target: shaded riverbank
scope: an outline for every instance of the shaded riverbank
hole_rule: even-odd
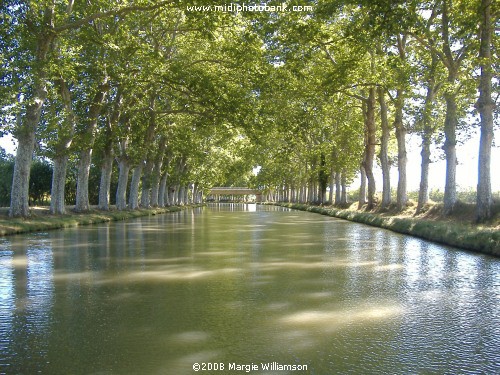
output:
[[[145,216],[149,216],[171,212],[176,212],[186,208],[194,207],[194,205],[187,205],[185,206],[176,206],[161,208],[156,208],[118,211],[114,209],[107,211],[103,211],[95,209],[82,213],[78,213],[68,209],[67,214],[61,215],[51,215],[46,207],[36,207],[32,209],[32,215],[28,218],[8,218],[8,208],[0,209],[0,236],[42,231],[80,226],[105,222],[118,221]]]
[[[464,249],[497,256],[500,256],[500,232],[497,226],[482,226],[473,224],[466,221],[432,219],[428,219],[405,216],[397,216],[389,214],[365,212],[346,209],[341,209],[328,206],[312,206],[303,204],[291,203],[276,203],[276,205],[320,214],[339,218],[391,230],[396,232],[421,238],[442,244],[449,245]]]

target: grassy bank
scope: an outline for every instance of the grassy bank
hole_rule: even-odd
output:
[[[119,211],[118,210],[102,211],[93,209],[88,212],[82,213],[77,213],[68,209],[68,213],[64,215],[51,215],[46,207],[36,207],[31,210],[31,214],[29,218],[8,218],[8,208],[0,208],[0,236],[57,229],[66,228],[105,222],[125,220],[127,219],[179,211],[185,208],[194,207],[192,206],[173,207],[157,208]]]
[[[427,214],[420,217],[409,216],[409,212],[396,215],[389,212],[364,212],[352,209],[341,209],[332,207],[312,206],[303,204],[287,203],[282,203],[278,205],[295,209],[312,212],[388,229],[400,233],[410,235],[443,244],[492,255],[500,256],[500,232],[497,218],[485,225],[476,225],[468,219],[470,209],[462,207],[462,214],[458,213],[460,219],[453,217],[442,217],[439,213],[439,208],[429,209]]]

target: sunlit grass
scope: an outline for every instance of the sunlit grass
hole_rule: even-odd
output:
[[[418,217],[402,214],[396,214],[376,212],[365,212],[348,209],[341,209],[332,207],[312,206],[288,203],[289,204],[278,204],[287,207],[312,212],[357,222],[387,229],[400,233],[415,236],[428,240],[469,250],[477,251],[489,254],[500,255],[500,232],[495,219],[488,225],[477,225],[463,216],[442,217],[432,211],[423,216]],[[462,205],[458,205],[462,213],[466,210]]]

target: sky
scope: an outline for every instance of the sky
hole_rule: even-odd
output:
[[[457,146],[458,165],[457,166],[457,182],[459,190],[464,190],[475,189],[477,185],[478,161],[479,137],[479,129],[477,129],[470,139],[462,145]],[[420,175],[420,165],[421,161],[420,152],[420,138],[416,135],[409,135],[407,138],[407,149],[408,162],[407,167],[408,191],[417,191],[419,187]],[[439,189],[444,191],[446,160],[439,160],[431,164],[429,176],[429,187],[432,189]],[[500,174],[498,166],[500,166],[500,146],[492,147],[491,175],[492,191],[500,191]],[[9,154],[15,154],[16,147],[15,142],[10,136],[5,136],[0,139],[0,146],[4,148]],[[381,190],[382,186],[382,174],[380,168],[376,167],[375,173],[377,190]],[[397,167],[391,167],[391,183],[393,188],[397,188]],[[497,129],[495,132],[495,138],[499,144],[500,133]],[[358,188],[359,180],[355,180],[351,188],[355,189]]]
[[[479,138],[480,139],[479,128],[476,131],[466,143],[457,145],[457,157],[458,161],[457,170],[457,189],[462,190],[477,189]],[[413,134],[407,137],[407,175],[408,191],[419,191],[421,162],[420,147],[421,142],[419,135]],[[429,187],[444,191],[446,168],[446,161],[437,159],[437,154],[441,154],[444,159],[444,151],[434,149],[431,152],[435,155],[430,157],[434,162],[430,164],[429,177]],[[500,191],[500,173],[496,172],[495,166],[500,166],[500,147],[492,147],[491,175],[492,191]],[[391,168],[391,187],[396,188],[398,178],[396,165]],[[381,169],[377,167],[375,178],[376,178],[377,191],[382,189],[382,174]],[[500,137],[500,132],[496,131],[495,138],[499,143]]]

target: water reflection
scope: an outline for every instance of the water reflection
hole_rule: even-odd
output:
[[[193,374],[192,363],[206,361],[252,363],[271,362],[308,364],[312,373],[462,373],[469,371],[497,374],[500,342],[500,266],[498,260],[455,250],[381,230],[313,214],[272,207],[227,204],[130,221],[1,239],[0,268],[0,373],[149,373]]]
[[[10,360],[16,354],[12,352],[12,342],[14,330],[15,306],[16,297],[15,292],[14,276],[13,253],[4,240],[0,238],[0,246],[5,249],[0,252],[0,354],[0,368],[7,368],[10,364]]]

